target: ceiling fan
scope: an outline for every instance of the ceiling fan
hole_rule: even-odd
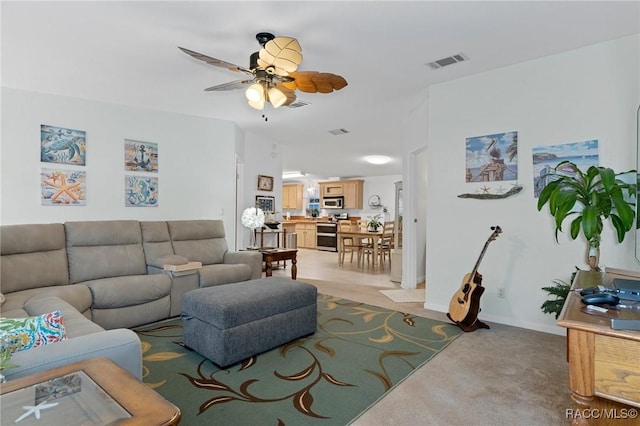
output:
[[[295,38],[289,37],[276,37],[270,33],[262,32],[255,36],[263,49],[250,55],[250,64],[247,68],[230,63],[181,47],[179,49],[196,59],[203,61],[211,65],[227,69],[236,72],[243,72],[251,77],[206,88],[205,91],[223,91],[246,88],[245,94],[251,107],[262,111],[267,101],[275,108],[288,105],[296,100],[295,89],[309,93],[330,93],[335,90],[340,90],[348,84],[344,78],[336,74],[313,71],[296,71],[302,61],[301,46]]]

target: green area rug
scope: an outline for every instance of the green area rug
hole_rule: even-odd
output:
[[[251,358],[226,369],[221,369],[207,359],[182,345],[182,327],[180,318],[136,328],[143,344],[144,382],[180,408],[184,425],[346,425],[456,338],[462,331],[455,325],[326,295],[318,294],[318,329],[316,333]]]

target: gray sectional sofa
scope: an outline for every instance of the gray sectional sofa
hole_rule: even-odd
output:
[[[248,251],[229,252],[222,220],[153,221],[115,220],[39,224],[5,225],[0,228],[1,259],[0,264],[0,291],[6,299],[1,308],[1,316],[10,318],[33,316],[57,310],[62,311],[68,340],[14,353],[12,361],[19,367],[3,371],[7,378],[15,378],[95,356],[107,356],[140,378],[142,371],[140,340],[130,328],[181,314],[183,294],[193,289],[260,278],[262,271],[262,257],[260,253]],[[191,262],[200,262],[203,267],[172,272],[164,270],[165,265],[185,265]]]

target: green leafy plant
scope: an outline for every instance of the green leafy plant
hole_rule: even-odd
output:
[[[554,168],[555,173],[550,173],[544,176],[551,176],[555,179],[548,183],[540,193],[537,206],[539,211],[548,203],[550,213],[555,219],[555,237],[558,242],[558,232],[562,232],[562,225],[566,218],[573,217],[570,226],[570,237],[575,240],[581,231],[587,241],[587,262],[592,270],[598,270],[599,250],[603,223],[608,219],[615,229],[619,243],[623,242],[627,232],[633,227],[635,214],[632,203],[625,200],[625,192],[628,199],[635,198],[636,185],[619,180],[618,176],[629,173],[635,173],[635,170],[618,174],[609,168],[593,166],[589,167],[585,174],[573,162],[563,161]],[[559,169],[571,174],[557,174]],[[576,205],[581,205],[582,209],[576,209]]]
[[[371,230],[377,231],[377,229],[383,225],[381,221],[380,222],[381,214],[377,214],[371,218],[368,222],[367,224],[368,228],[373,229]]]
[[[572,283],[579,268],[576,267],[576,271],[571,274],[571,282],[569,283],[559,279],[553,280],[554,286],[541,287],[545,291],[554,297],[545,301],[541,306],[541,310],[545,313],[550,314],[554,314],[556,319],[558,319],[570,291]]]

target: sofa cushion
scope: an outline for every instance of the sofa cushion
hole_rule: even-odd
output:
[[[140,224],[142,234],[143,246],[147,265],[162,268],[164,264],[168,263],[175,264],[183,264],[174,259],[175,263],[164,260],[162,258],[174,255],[173,248],[171,243],[168,225],[165,221],[142,221]],[[184,264],[189,260],[181,256],[181,259],[185,259]]]
[[[222,220],[187,220],[183,221],[168,221],[169,232],[171,237],[174,253],[185,257],[192,261],[197,261],[207,265],[223,263],[224,255],[228,250],[228,246],[225,238],[224,225]]]
[[[3,225],[0,237],[1,252],[0,285],[0,291],[6,295],[12,292],[38,287],[64,285],[69,284],[69,278],[65,242],[65,230],[63,224],[29,224],[27,225]]]
[[[57,310],[61,312],[64,319],[65,326],[65,330],[69,339],[90,334],[101,332],[105,330],[97,324],[86,317],[76,310],[72,305],[57,297],[42,297],[31,299],[25,304],[24,309],[27,314],[32,316],[39,315],[53,310]]]
[[[98,280],[86,281],[84,284],[90,288],[93,296],[93,304],[92,309],[108,309],[139,305],[157,300],[170,295],[171,287],[171,280],[168,276],[161,274],[147,275],[107,278]]]
[[[67,339],[65,329],[64,320],[60,311],[54,311],[41,315],[32,317],[20,318],[0,318],[0,331],[5,339],[7,339],[11,352],[16,352],[61,341]]]
[[[104,221],[70,222],[65,223],[70,278],[72,283],[75,283],[102,278],[132,275],[142,275],[146,273],[146,266],[139,221]]]
[[[78,311],[83,314],[90,316],[90,309],[92,302],[92,296],[91,292],[87,286],[80,284],[71,284],[73,285],[46,287],[36,288],[12,293],[7,295],[6,302],[2,307],[3,311],[23,308],[26,305],[33,300],[49,297],[56,297],[65,301]]]
[[[235,283],[252,279],[252,268],[247,264],[215,264],[204,266],[199,270],[199,279],[200,277],[199,287],[208,287],[217,285]]]

